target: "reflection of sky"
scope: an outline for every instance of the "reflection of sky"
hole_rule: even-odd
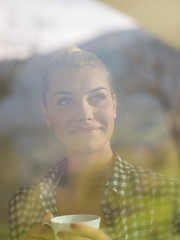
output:
[[[136,27],[135,22],[131,19],[108,7],[94,0],[15,0],[0,0],[0,58],[9,57],[21,57],[25,56],[29,53],[36,51],[44,52],[45,51],[49,51],[68,44],[75,44],[109,31],[120,29],[127,29]]]

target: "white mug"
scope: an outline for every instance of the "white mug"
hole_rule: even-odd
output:
[[[57,233],[60,231],[66,231],[70,232],[71,230],[71,224],[74,223],[81,223],[94,228],[99,229],[101,217],[97,215],[85,214],[76,214],[72,215],[68,215],[60,216],[52,218],[50,222],[44,222],[43,224],[50,226],[54,232],[57,240]]]

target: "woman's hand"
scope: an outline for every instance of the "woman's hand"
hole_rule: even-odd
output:
[[[22,240],[43,240],[41,239],[48,240],[54,240],[54,234],[52,230],[49,226],[40,224],[38,224],[33,227],[33,228],[28,231],[26,235]],[[48,213],[48,215],[47,213],[43,219],[43,222],[49,222],[53,217],[52,213]]]
[[[87,225],[76,223],[72,223],[71,226],[72,231],[71,233],[63,231],[60,232],[56,235],[62,240],[111,240],[110,237],[100,230],[96,229],[92,227],[86,226]]]

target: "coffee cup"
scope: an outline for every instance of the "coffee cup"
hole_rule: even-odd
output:
[[[66,231],[71,232],[71,224],[74,223],[79,223],[84,224],[91,227],[98,229],[99,229],[101,217],[97,215],[85,214],[75,214],[73,215],[65,215],[52,218],[50,222],[46,222],[42,223],[45,224],[51,227],[54,232],[55,235],[58,240],[57,233],[60,231]]]

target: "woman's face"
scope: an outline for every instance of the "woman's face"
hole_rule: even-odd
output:
[[[65,147],[67,152],[92,153],[101,150],[111,143],[109,143],[114,127],[114,120],[116,116],[116,98],[111,92],[110,86],[106,75],[103,70],[93,67],[82,67],[77,69],[69,68],[57,70],[50,74],[49,79],[49,89],[47,95],[47,106],[43,105],[43,112],[47,125],[53,127],[56,135]]]

